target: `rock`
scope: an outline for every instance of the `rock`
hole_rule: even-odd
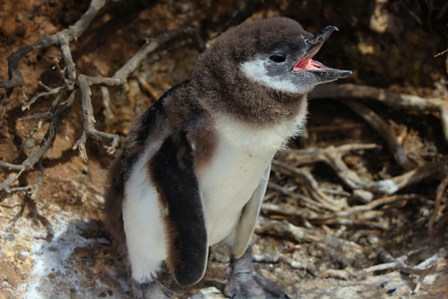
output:
[[[363,203],[367,203],[371,202],[373,198],[373,194],[371,192],[359,189],[353,191],[353,197],[358,200],[362,202]]]
[[[221,299],[225,298],[224,296],[217,288],[213,287],[208,287],[210,288],[206,288],[199,290],[199,293],[194,295],[189,298],[191,299]]]
[[[0,284],[0,288],[4,289],[5,288],[11,288],[12,286],[9,282],[5,281],[4,281]]]
[[[25,261],[28,257],[29,256],[27,252],[22,252],[24,251],[20,252],[17,254],[17,258],[22,261]]]
[[[378,245],[380,242],[379,238],[378,237],[378,236],[371,234],[370,233],[367,237],[368,242],[372,245]]]
[[[15,241],[15,238],[13,234],[9,234],[5,237],[6,241],[13,242]]]
[[[84,174],[88,174],[89,172],[89,171],[88,167],[84,167],[81,169],[81,173]]]

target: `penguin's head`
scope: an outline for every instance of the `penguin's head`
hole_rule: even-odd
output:
[[[306,94],[317,85],[349,76],[352,72],[348,70],[341,70],[328,67],[312,58],[315,55],[332,32],[338,30],[335,26],[327,26],[315,35],[304,30],[298,22],[288,18],[277,17],[268,19],[259,20],[232,28],[221,35],[205,54],[204,58],[213,70],[214,75],[235,78],[241,78],[241,74],[250,81],[276,91],[297,94]]]

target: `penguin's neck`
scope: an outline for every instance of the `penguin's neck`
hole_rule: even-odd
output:
[[[243,150],[247,150],[255,154],[270,152],[275,152],[283,147],[290,138],[301,135],[306,121],[307,106],[306,101],[303,101],[302,107],[294,117],[280,120],[274,123],[262,124],[257,125],[239,120],[236,117],[226,113],[217,113],[213,116],[214,126],[218,136],[230,144]]]

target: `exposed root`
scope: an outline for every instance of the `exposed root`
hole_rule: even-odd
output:
[[[364,99],[362,100],[371,99],[376,100],[392,108],[399,110],[406,110],[418,113],[434,113],[440,115],[442,125],[444,132],[445,142],[448,143],[448,99],[434,98],[425,98],[414,95],[400,94],[385,89],[368,86],[349,84],[326,84],[328,85],[323,85],[313,91],[309,96],[311,98],[343,98]]]
[[[398,143],[396,135],[386,122],[377,114],[372,110],[365,105],[361,103],[351,100],[341,100],[340,102],[348,107],[361,117],[385,139],[386,143],[396,162],[405,169],[411,169],[413,165],[409,159],[408,159],[404,150]]]

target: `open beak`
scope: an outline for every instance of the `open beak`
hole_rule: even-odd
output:
[[[351,75],[353,71],[347,70],[342,70],[328,67],[321,63],[311,58],[316,55],[324,43],[334,31],[338,31],[338,28],[336,26],[330,25],[321,30],[318,34],[314,35],[311,39],[306,39],[305,41],[307,45],[306,54],[297,61],[291,69],[296,72],[302,71],[306,71],[314,73],[321,81],[325,82],[347,77]]]

